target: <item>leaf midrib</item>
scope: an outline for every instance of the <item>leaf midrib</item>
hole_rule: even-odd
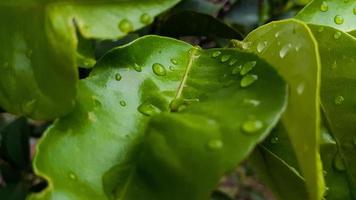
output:
[[[199,49],[195,47],[193,47],[189,52],[189,59],[188,64],[186,68],[181,82],[179,86],[176,94],[175,99],[179,99],[181,97],[185,86],[188,78],[188,76],[192,68],[194,61],[197,57],[196,58],[196,53],[197,53]]]

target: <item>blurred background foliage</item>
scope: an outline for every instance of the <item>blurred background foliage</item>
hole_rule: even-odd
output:
[[[177,38],[205,48],[222,47],[227,46],[230,39],[242,39],[251,31],[258,27],[271,21],[293,17],[310,0],[184,0],[167,12],[158,17],[153,24],[116,41],[93,41],[85,39],[78,35],[79,39],[78,54],[93,58],[79,63],[80,78],[85,78],[90,72],[89,66],[93,65],[95,61],[111,48],[128,43],[144,35],[155,34]],[[8,114],[0,108],[0,200],[24,200],[29,192],[38,192],[46,187],[46,182],[33,174],[31,163],[34,153],[36,143],[51,122],[40,122]],[[223,178],[212,195],[211,200],[274,200],[273,194],[257,180],[252,169],[244,162],[235,171]]]

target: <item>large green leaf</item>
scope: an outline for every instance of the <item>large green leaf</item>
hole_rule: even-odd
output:
[[[319,106],[320,68],[320,64],[318,48],[315,40],[310,30],[304,23],[294,20],[287,20],[272,23],[261,27],[248,35],[244,42],[238,42],[238,45],[247,50],[255,52],[272,64],[286,80],[289,84],[290,88],[289,103],[286,111],[282,118],[282,122],[289,136],[298,160],[299,165],[302,175],[305,179],[310,199],[316,200],[322,198],[324,189],[324,185],[321,162],[319,151],[320,111]]]
[[[356,159],[355,155],[356,147],[356,97],[354,93],[356,89],[356,63],[355,59],[356,45],[356,39],[347,33],[343,33],[336,29],[329,27],[323,27],[314,25],[310,25],[319,44],[319,49],[323,68],[322,73],[321,96],[321,105],[325,115],[326,123],[330,130],[333,138],[335,138],[337,150],[334,160],[333,166],[327,166],[331,174],[335,168],[340,177],[347,175],[349,188],[354,198],[356,198]],[[337,188],[329,187],[331,195],[334,189],[337,194]],[[336,195],[332,195],[330,199],[341,199]],[[333,184],[334,179],[329,179],[328,183]],[[326,165],[330,163],[323,163]]]
[[[77,84],[76,53],[78,40],[76,36],[77,30],[85,39],[115,39],[152,22],[154,16],[178,2],[180,0],[121,0],[93,1],[81,0],[75,1],[47,0],[12,0],[0,2],[0,21],[2,25],[0,29],[0,43],[4,49],[0,53],[0,67],[2,72],[0,76],[0,106],[10,112],[21,113],[39,119],[46,119],[53,118],[68,112],[73,106],[73,101],[75,97]]]
[[[46,133],[38,148],[34,166],[37,173],[48,180],[50,186],[40,194],[32,195],[30,199],[69,199],[73,200],[90,199],[164,200],[168,199],[177,200],[185,199],[190,200],[207,199],[221,176],[228,170],[232,169],[249,154],[257,143],[262,141],[279,119],[286,102],[286,85],[278,74],[265,62],[252,54],[233,49],[224,49],[202,50],[180,41],[156,36],[148,36],[139,39],[129,45],[112,50],[99,62],[90,76],[79,84],[79,95],[76,108],[71,114],[58,120]]]
[[[313,0],[310,4],[303,9],[296,17],[296,18],[308,23],[329,26],[342,30],[346,32],[353,31],[356,29],[356,0]]]

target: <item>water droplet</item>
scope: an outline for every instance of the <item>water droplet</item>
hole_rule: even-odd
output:
[[[256,66],[257,62],[255,61],[249,61],[251,62],[246,62],[243,66],[240,73],[242,75],[246,75],[248,73]]]
[[[131,32],[132,30],[133,32],[133,24],[131,23],[132,22],[126,19],[122,19],[124,20],[121,20],[119,24],[119,28],[122,32],[127,33]]]
[[[141,104],[137,109],[140,113],[146,116],[151,116],[160,112],[160,109],[156,107],[150,103],[146,102],[146,103]]]
[[[169,70],[174,71],[174,68],[176,67],[172,66],[169,66]]]
[[[274,38],[278,38],[280,36],[280,32],[276,32],[274,36],[276,37]]]
[[[142,72],[142,67],[139,65],[135,63],[133,67],[135,71],[140,72]]]
[[[93,101],[95,107],[100,107],[102,104],[98,98],[99,97],[94,96],[92,97]]]
[[[221,140],[215,139],[210,141],[209,141],[207,145],[208,149],[213,150],[218,150],[222,148],[223,146],[223,142]]]
[[[344,162],[339,153],[337,153],[334,158],[334,161],[333,162],[335,170],[340,171],[345,171],[346,169],[345,163]]]
[[[257,50],[259,54],[260,53],[264,50],[266,49],[267,45],[267,41],[263,41],[265,42],[259,42],[257,46]]]
[[[339,39],[341,37],[342,33],[339,31],[338,31],[334,33],[334,39]]]
[[[299,95],[303,94],[305,88],[305,84],[304,83],[300,83],[297,87],[297,94]]]
[[[152,22],[152,18],[149,14],[145,13],[143,14],[142,14],[140,18],[140,22],[147,25],[148,24]]]
[[[243,87],[247,87],[251,85],[256,81],[258,80],[258,76],[257,75],[253,75],[247,74],[249,75],[245,75],[242,79],[240,83],[240,86]]]
[[[324,12],[328,11],[329,8],[328,4],[324,1],[323,1],[320,7],[320,9],[323,13]]]
[[[262,129],[263,127],[263,123],[261,121],[257,120],[251,120],[244,122],[242,126],[242,130],[246,133],[250,134],[255,133]]]
[[[189,50],[188,52],[190,56],[194,57],[192,58],[197,58],[201,55],[200,54],[201,47],[196,45],[197,46],[195,46],[190,49]]]
[[[322,26],[318,28],[318,32],[320,33],[324,31],[324,26],[323,28]]]
[[[119,102],[122,107],[125,107],[127,105],[126,101],[122,100]]]
[[[356,7],[354,7],[353,10],[353,14],[356,15]]]
[[[229,65],[232,66],[235,64],[237,63],[235,62],[239,61],[235,58],[231,60],[230,59]]]
[[[37,103],[37,101],[38,100],[34,99],[32,100],[31,100],[25,103],[24,104],[22,110],[23,108],[23,113],[27,114],[25,115],[29,115],[31,114],[35,111]]]
[[[235,66],[232,70],[232,74],[234,75],[238,74],[241,70],[242,66],[240,64],[239,66]]]
[[[215,58],[221,55],[221,52],[219,51],[215,51],[214,53],[213,51],[212,57]]]
[[[173,58],[170,60],[172,64],[177,65],[178,65],[178,61],[175,59]]]
[[[224,63],[228,61],[231,57],[231,55],[223,55],[221,58],[221,62]]]
[[[280,51],[279,54],[280,58],[284,58],[290,50],[291,46],[291,44],[287,44],[289,45],[285,45]]]
[[[253,99],[244,99],[243,102],[245,104],[251,105],[255,107],[259,105],[260,105],[260,101]]]
[[[345,99],[344,98],[344,97],[340,95],[336,97],[335,96],[334,103],[337,105],[342,105],[343,104]]]
[[[250,48],[252,44],[251,42],[243,42],[242,45],[242,49],[246,50]]]
[[[77,176],[73,173],[69,173],[69,178],[72,180],[77,180]]]
[[[89,121],[94,122],[98,119],[97,118],[95,114],[96,113],[90,112],[88,112],[87,115]]]
[[[182,110],[186,107],[185,102],[183,98],[178,98],[174,99],[171,101],[169,107],[170,105],[170,110],[173,112],[178,112]]]
[[[152,69],[154,73],[158,76],[165,76],[166,74],[166,70],[165,68],[162,64],[156,63],[152,65]]]
[[[325,170],[323,170],[323,176],[326,176],[327,175],[327,171]]]
[[[339,25],[340,25],[344,23],[344,18],[342,16],[338,15],[337,14],[334,18],[334,22]]]
[[[123,78],[122,77],[118,72],[115,76],[115,80],[118,81],[119,81]]]
[[[270,139],[270,143],[275,144],[277,144],[279,142],[279,138],[278,137],[274,137]]]

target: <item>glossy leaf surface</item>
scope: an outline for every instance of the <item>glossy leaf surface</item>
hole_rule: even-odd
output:
[[[347,32],[354,31],[356,28],[356,0],[313,0],[310,4],[303,9],[296,17],[296,18],[311,24],[323,25],[333,27],[341,30]]]
[[[69,199],[73,200],[86,199],[171,200],[185,199],[189,200],[208,199],[219,179],[226,171],[232,169],[251,152],[255,145],[262,140],[277,122],[285,106],[286,100],[286,85],[273,68],[252,54],[246,53],[233,49],[202,50],[180,41],[156,36],[147,36],[139,39],[129,45],[111,50],[97,65],[89,78],[81,81],[79,85],[79,95],[76,108],[71,114],[58,120],[47,132],[39,146],[35,161],[35,171],[49,181],[49,187],[41,194],[32,195],[29,199]]]
[[[50,119],[67,113],[73,106],[73,101],[76,95],[77,79],[76,52],[78,41],[76,34],[77,30],[85,39],[115,39],[123,36],[132,31],[139,29],[153,21],[154,16],[172,6],[180,0],[142,0],[120,1],[111,0],[107,1],[88,1],[82,0],[78,1],[42,0],[13,0],[0,2],[1,23],[0,34],[0,44],[7,49],[0,52],[0,68],[2,72],[0,76],[0,105],[7,111],[32,117],[38,119]]]
[[[322,72],[321,97],[321,105],[325,115],[327,126],[336,142],[337,151],[333,159],[333,165],[328,167],[331,173],[336,173],[341,177],[346,175],[348,180],[348,186],[354,198],[356,198],[356,158],[355,154],[356,150],[356,107],[355,109],[356,99],[354,92],[356,89],[356,63],[355,59],[356,45],[356,39],[350,35],[333,28],[310,25],[314,33],[315,37],[318,41],[323,69]],[[334,188],[338,192],[336,187],[328,187],[332,195]],[[338,194],[329,199],[340,199]],[[329,180],[330,184],[334,184],[334,180]]]
[[[319,151],[320,114],[319,107],[320,67],[319,55],[316,42],[309,28],[304,24],[295,20],[287,20],[285,21],[275,22],[261,27],[249,34],[243,43],[239,43],[239,45],[249,51],[255,52],[274,66],[285,79],[289,85],[290,90],[288,107],[282,118],[283,125],[287,131],[296,155],[302,175],[305,179],[310,199],[321,199],[323,195],[324,185],[321,162]],[[302,65],[299,63],[303,61]]]

